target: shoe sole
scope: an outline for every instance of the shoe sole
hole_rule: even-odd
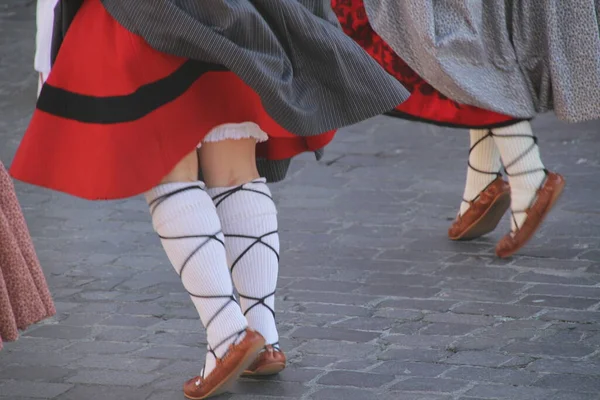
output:
[[[500,256],[496,251],[496,255],[500,258],[507,258],[513,255],[521,249],[535,234],[550,212],[562,194],[566,183],[563,178],[563,180],[560,185],[561,186],[557,186],[555,191],[544,213],[532,230],[530,235],[523,240],[519,246],[517,246],[510,251]]]
[[[184,393],[185,397],[190,400],[202,400],[222,394],[228,391],[245,370],[253,363],[260,352],[261,352],[265,345],[264,340],[259,340],[256,344],[249,349],[244,357],[238,365],[220,384],[215,386],[209,393],[202,397],[191,397]]]
[[[510,193],[504,192],[495,198],[486,211],[481,215],[479,219],[474,222],[458,235],[450,238],[451,240],[458,241],[466,241],[478,238],[494,230],[497,226],[504,215],[509,208],[511,200]]]
[[[278,374],[286,368],[286,363],[271,363],[273,364],[266,365],[253,371],[249,370],[243,371],[245,372],[241,375],[245,377],[260,376],[269,376]]]

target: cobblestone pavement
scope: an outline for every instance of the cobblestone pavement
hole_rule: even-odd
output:
[[[494,244],[508,228],[508,221],[489,237],[470,243],[452,243],[445,238],[446,229],[458,207],[465,169],[468,137],[465,132],[436,128],[380,117],[342,131],[322,163],[315,163],[307,156],[296,161],[291,179],[273,187],[280,209],[283,251],[278,305],[283,347],[290,357],[290,367],[278,377],[260,380],[244,379],[226,399],[465,400],[501,399],[522,400],[600,400],[600,234],[599,123],[565,125],[546,115],[534,122],[547,166],[566,174],[568,190],[536,239],[517,256],[504,262],[493,257]],[[151,229],[147,209],[141,198],[105,203],[91,203],[17,183],[18,193],[59,311],[58,316],[25,332],[20,340],[0,351],[0,400],[58,399],[63,400],[182,400],[181,385],[185,378],[199,372],[205,338],[194,310]],[[32,110],[36,79],[31,67],[34,22],[31,1],[4,0],[0,13],[0,156],[8,165]]]

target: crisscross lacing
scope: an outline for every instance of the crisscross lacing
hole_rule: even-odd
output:
[[[169,236],[157,235],[163,240],[180,240],[193,238],[198,239],[204,239],[186,258],[178,271],[179,276],[182,277],[185,270],[191,259],[205,246],[213,240],[224,246],[224,241],[221,237],[223,236],[222,230],[211,234],[204,234],[173,236]],[[202,299],[222,299],[227,300],[206,323],[205,328],[208,329],[211,324],[226,308],[232,304],[238,304],[236,299],[233,293],[220,295],[204,295],[191,292],[184,286],[185,289],[191,297]],[[168,199],[179,194],[194,190],[199,190],[204,191],[203,187],[199,185],[194,185],[172,191],[156,198],[149,202],[150,214],[154,215],[156,209],[162,205]],[[217,359],[219,359],[215,351],[225,344],[230,342],[235,337],[234,343],[236,343],[245,332],[245,328],[229,336],[213,347],[207,346],[208,351]],[[204,367],[200,376],[204,377]]]
[[[484,136],[476,141],[469,149],[468,163],[468,167],[472,170],[481,174],[490,175],[496,176],[498,178],[502,178],[502,168],[498,171],[487,171],[479,169],[473,166],[470,160],[472,151],[486,139],[493,140],[494,135],[492,131],[488,129],[488,133]],[[484,188],[473,198],[469,200],[469,199],[462,198],[462,201],[466,203],[470,206],[480,197],[481,193],[487,189],[494,181],[493,180]],[[459,210],[459,218],[462,216]]]
[[[251,242],[239,256],[235,259],[230,267],[232,273],[240,261],[254,246],[261,245],[266,247],[273,252],[279,263],[280,255],[274,247],[264,241],[265,237],[278,234],[278,230],[273,230],[262,235],[256,236],[228,233],[223,236],[227,237],[251,240]],[[246,187],[246,183],[225,191],[213,197],[213,201],[217,208],[226,200],[237,193],[244,192],[250,192],[265,196],[273,201],[271,196],[261,191]],[[275,291],[267,294],[261,297],[254,297],[238,292],[239,297],[248,300],[256,301],[243,312],[245,316],[255,307],[260,305],[268,309],[275,319],[275,310],[265,303],[270,297],[275,295]],[[264,183],[262,180],[256,180],[249,182],[255,184]]]
[[[505,138],[509,139],[514,138],[532,138],[532,144],[522,153],[513,160],[504,164],[504,172],[509,178],[531,174],[538,172],[544,172],[547,178],[549,171],[545,168],[536,168],[511,174],[508,169],[515,165],[535,149],[538,144],[538,139],[535,135],[523,134],[510,134],[496,135],[491,132],[489,134],[495,138]],[[516,228],[516,230],[511,231],[514,233],[520,229],[514,214],[522,214],[527,212],[527,211],[536,200],[537,196],[533,196],[533,197],[525,209],[514,210],[511,206],[511,217]],[[544,185],[545,180],[544,178],[539,188]]]

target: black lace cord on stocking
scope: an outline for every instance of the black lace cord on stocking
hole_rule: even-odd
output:
[[[526,150],[513,160],[504,165],[504,172],[509,177],[521,176],[538,172],[543,172],[547,176],[550,172],[545,168],[537,168],[516,173],[509,173],[508,169],[520,161],[536,148],[539,139],[534,135],[519,134],[495,135],[490,131],[491,135],[496,138],[532,138],[532,144]],[[511,207],[511,217],[518,232],[520,228],[515,218],[515,214],[522,214],[527,212],[538,196],[534,196],[531,200],[528,206],[524,209],[518,210],[513,210]],[[544,181],[542,183],[543,186]]]
[[[256,236],[233,234],[224,234],[225,237],[237,238],[253,240],[253,242],[235,259],[230,268],[232,275],[233,271],[243,257],[245,255],[255,246],[259,244],[267,247],[274,253],[279,263],[280,256],[276,249],[262,240],[270,235],[274,235],[279,232],[276,230],[264,234],[260,236]],[[224,192],[214,197],[213,199],[217,208],[226,199],[232,196],[236,193],[246,191],[264,195],[273,201],[272,197],[267,194],[257,190],[247,188],[243,185],[241,185]],[[245,316],[254,308],[259,305],[263,306],[269,310],[275,319],[276,315],[275,310],[270,307],[265,303],[268,298],[275,295],[276,291],[274,291],[262,297],[254,297],[243,294],[238,291],[240,298],[255,301],[244,313]],[[275,350],[279,351],[279,342],[272,344]],[[264,183],[261,181],[255,181],[250,182],[253,183]]]
[[[259,194],[267,197],[273,201],[272,197],[267,194],[257,190],[251,189],[244,187],[244,185],[239,186],[235,187],[217,195],[212,199],[215,203],[216,208],[225,200],[236,193],[242,191],[251,192]],[[254,180],[249,183],[253,183],[257,184],[260,183],[265,183],[261,180]]]
[[[479,173],[489,175],[493,175],[497,177],[497,178],[501,178],[502,176],[501,170],[497,171],[486,171],[476,168],[471,164],[470,160],[470,156],[472,152],[476,147],[478,145],[485,140],[489,138],[492,140],[494,135],[490,129],[487,134],[483,137],[478,140],[473,144],[469,150],[468,164],[468,168],[469,168]],[[463,197],[462,200],[470,205],[478,199],[483,191],[485,191],[493,181],[489,184],[472,199],[468,200]]]
[[[188,256],[181,267],[178,273],[181,278],[183,273],[189,262],[205,245],[214,240],[224,246],[224,241],[217,236],[223,233],[220,231],[213,234],[184,235],[180,236],[167,236],[157,235],[163,240],[176,240],[192,238],[206,239],[196,247]],[[196,294],[189,291],[184,285],[185,289],[191,297],[202,299],[229,299],[209,320],[206,324],[205,329],[208,329],[210,325],[218,316],[222,312],[232,303],[238,304],[233,294],[227,295],[215,295],[209,296]],[[153,216],[157,208],[167,200],[175,195],[194,190],[205,190],[200,186],[190,186],[185,188],[179,189],[156,198],[149,203],[150,211],[151,215]],[[209,344],[208,351],[218,360],[216,350],[236,336],[236,341],[245,331],[245,329],[231,335],[220,342],[213,349]],[[201,375],[204,379],[204,369],[203,367]]]

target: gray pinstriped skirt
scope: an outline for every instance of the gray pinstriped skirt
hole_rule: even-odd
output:
[[[107,11],[126,29],[143,37],[150,46],[165,53],[222,65],[237,75],[258,93],[267,112],[285,129],[300,136],[311,136],[361,121],[393,109],[408,97],[408,92],[353,41],[342,32],[328,0],[101,0]],[[260,172],[271,181],[280,180],[287,171],[289,160],[274,162],[259,160]]]
[[[374,29],[410,67],[441,92],[458,101],[520,118],[529,118],[540,112],[554,110],[558,117],[566,121],[575,122],[600,118],[600,0],[364,0],[369,19]]]

